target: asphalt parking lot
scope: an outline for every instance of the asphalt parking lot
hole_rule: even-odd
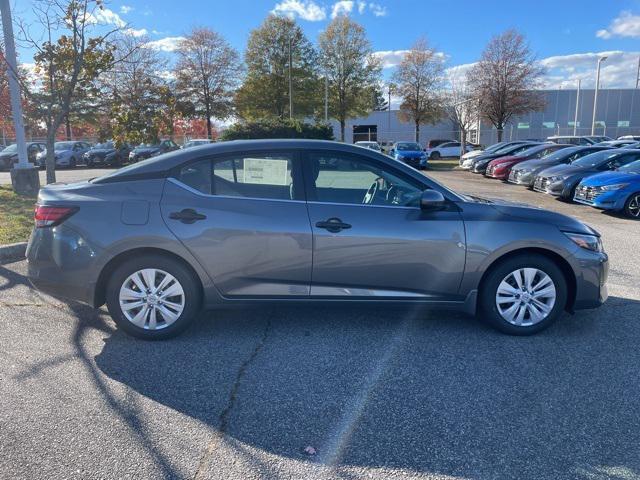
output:
[[[62,302],[34,291],[27,282],[25,261],[0,266],[0,478],[48,478],[377,479],[400,478],[441,479],[640,479],[640,348],[640,260],[637,254],[640,223],[460,171],[429,173],[455,190],[534,204],[578,217],[601,232],[610,257],[609,300],[601,309],[564,316],[555,326],[532,338],[507,337],[462,314],[404,309],[276,308],[203,313],[199,322],[179,338],[165,342],[141,342],[116,331],[106,311]],[[72,173],[99,175],[99,170],[70,170],[67,180],[73,179]],[[315,456],[304,452],[306,446],[315,448]]]

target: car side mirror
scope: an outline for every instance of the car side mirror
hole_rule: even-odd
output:
[[[394,149],[390,149],[389,153],[392,155],[396,154],[395,153],[395,150]]]
[[[420,201],[420,206],[422,210],[429,211],[434,211],[443,209],[446,205],[446,201],[442,193],[436,190],[428,189],[423,191]]]

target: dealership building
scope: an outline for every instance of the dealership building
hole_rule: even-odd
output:
[[[542,90],[546,106],[543,110],[512,118],[505,128],[503,137],[505,140],[526,139],[543,139],[553,135],[573,135],[575,130],[577,135],[591,135],[595,91],[591,89],[582,89],[578,95],[578,90]],[[595,134],[616,137],[629,134],[640,135],[640,89],[599,89],[595,122]],[[368,140],[375,141],[388,141],[415,140],[414,124],[399,121],[397,110],[371,112],[367,117],[351,119],[347,122],[345,132],[345,141],[349,143]],[[459,133],[450,121],[444,120],[434,125],[422,125],[420,129],[420,140],[423,145],[430,139],[459,139]],[[479,132],[479,143],[486,145],[497,142],[497,133],[495,128],[487,122],[482,122],[479,129],[475,127],[470,133],[470,141],[477,142]],[[339,123],[332,121],[335,138],[339,139],[340,132]],[[577,121],[574,126],[577,105]]]

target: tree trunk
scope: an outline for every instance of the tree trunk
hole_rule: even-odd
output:
[[[501,126],[500,125],[497,129],[497,141],[498,143],[502,141],[503,135],[503,127]]]
[[[416,121],[415,124],[415,142],[418,143],[420,142],[420,126],[419,122]]]
[[[56,182],[55,163],[55,153],[54,148],[56,131],[52,129],[48,129],[46,143],[46,183],[49,184]]]
[[[66,135],[66,139],[67,141],[71,141],[72,139],[72,134],[70,120],[68,114],[65,118]]]
[[[460,157],[462,157],[466,152],[466,135],[467,133],[465,129],[461,128],[461,139],[460,143],[461,143],[460,153]]]
[[[341,142],[345,142],[345,120],[340,120],[340,134]]]
[[[205,107],[206,113],[206,117],[207,135],[207,139],[211,140],[212,138],[212,134],[211,117],[210,106],[207,102]]]

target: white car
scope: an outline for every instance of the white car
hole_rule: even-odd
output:
[[[356,144],[354,145],[361,147],[366,148],[380,152],[381,152],[381,148],[379,144],[377,142],[369,141],[359,141],[354,143]]]
[[[426,154],[428,158],[436,160],[440,158],[460,157],[462,150],[460,142],[449,142],[438,145],[434,148],[426,150]],[[464,152],[470,152],[474,148],[467,144]]]
[[[91,147],[90,143],[82,141],[61,141],[54,144],[55,163],[56,167],[67,167],[74,168],[83,158],[84,153],[88,151]],[[36,156],[36,161],[40,167],[44,167],[46,163],[46,157],[47,153],[46,149]]]

